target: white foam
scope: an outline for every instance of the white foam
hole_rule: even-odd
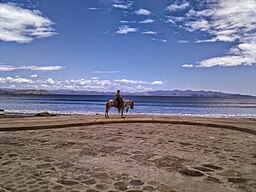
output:
[[[92,112],[78,111],[73,112],[67,111],[61,111],[47,110],[43,111],[37,110],[6,110],[6,113],[9,114],[25,114],[32,115],[42,112],[47,112],[51,114],[62,115],[79,115],[81,114],[85,115],[89,115],[96,114],[96,112]],[[98,112],[97,114],[99,114]]]
[[[203,117],[220,118],[251,118],[256,119],[256,114],[194,114],[178,113],[170,113],[172,114],[166,113],[133,113],[131,114],[144,115],[148,115],[165,116],[184,116],[199,117]]]
[[[256,114],[196,114],[176,113],[137,113],[131,112],[133,113],[126,113],[128,114],[139,115],[143,115],[170,116],[182,116],[201,117],[222,118],[251,118],[256,119]],[[51,114],[62,115],[87,115],[104,114],[104,112],[87,111],[63,111],[45,110]],[[45,112],[46,111],[34,110],[5,110],[5,113],[8,114],[12,114],[29,115],[33,115],[41,112]],[[109,114],[113,115],[114,114],[118,114],[115,112],[110,112]]]

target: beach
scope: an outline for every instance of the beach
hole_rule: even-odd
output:
[[[153,115],[126,115],[124,119],[112,114],[106,119],[103,114],[92,115],[55,116],[43,117],[26,117],[4,116],[0,117],[0,191],[32,191],[85,191],[89,192],[102,191],[133,191],[186,192],[196,191],[223,192],[245,191],[252,192],[256,190],[256,120],[248,118],[218,118],[183,116]]]

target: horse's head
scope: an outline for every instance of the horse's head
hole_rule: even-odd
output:
[[[130,103],[130,108],[133,109],[134,107],[134,101],[132,99]]]

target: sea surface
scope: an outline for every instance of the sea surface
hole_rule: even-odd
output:
[[[200,116],[223,117],[237,117],[256,118],[256,98],[237,98],[233,99],[229,98],[206,98],[190,97],[146,96],[123,96],[123,99],[134,99],[135,105],[133,110],[130,109],[128,113],[137,114],[147,114],[182,115]],[[105,104],[106,100],[113,99],[113,96],[100,96],[60,95],[0,95],[0,109],[4,109],[6,114],[35,114],[39,112],[48,112],[58,114],[72,115],[73,114],[103,114],[105,110]],[[110,114],[117,113],[116,109],[112,108],[111,107]]]

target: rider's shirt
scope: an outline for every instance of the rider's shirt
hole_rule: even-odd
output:
[[[116,98],[120,99],[121,97],[122,96],[118,93],[116,93]]]

